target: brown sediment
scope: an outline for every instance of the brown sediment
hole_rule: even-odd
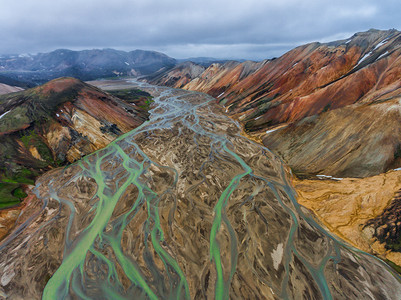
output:
[[[385,259],[388,259],[401,266],[401,253],[387,249],[385,244],[381,243],[375,235],[376,228],[372,225],[368,226],[371,220],[380,217],[391,204],[401,187],[401,171],[391,171],[373,177],[361,178],[345,178],[341,180],[324,179],[326,180],[316,179],[301,180],[293,176],[292,183],[298,194],[298,202],[313,212],[320,222],[324,224],[328,229],[349,243],[357,248]]]

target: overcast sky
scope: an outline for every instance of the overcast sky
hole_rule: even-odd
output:
[[[279,56],[294,47],[308,42],[317,41],[323,42],[346,38],[359,31],[365,31],[371,28],[384,29],[395,28],[401,30],[401,4],[400,0],[269,0],[244,0],[240,1],[226,0],[85,0],[1,0],[0,11],[0,54],[46,52],[61,48],[75,49],[112,48],[127,50],[139,49],[160,51],[176,58],[204,56],[222,58],[264,59]]]

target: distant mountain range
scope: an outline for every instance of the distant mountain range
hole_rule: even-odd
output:
[[[175,59],[159,52],[139,50],[128,52],[111,49],[74,51],[65,49],[59,49],[49,53],[41,53],[33,55],[28,54],[22,55],[6,55],[0,57],[0,82],[12,85],[27,86],[33,86],[44,83],[55,78],[65,76],[71,76],[83,80],[89,80],[107,77],[148,75],[156,72],[174,67],[178,63]]]
[[[229,59],[221,59],[210,57],[190,57],[192,58],[181,59],[177,59],[177,63],[191,62],[202,66],[207,68],[208,67],[212,64],[215,63],[219,63],[221,64],[230,61]],[[238,59],[240,60],[235,60],[238,61],[242,62],[246,60],[244,60]]]
[[[65,49],[59,49],[48,53],[9,55],[4,55],[0,56],[0,83],[27,88],[42,84],[48,81],[59,77],[68,76],[74,77],[83,80],[92,80],[100,78],[105,78],[123,76],[136,76],[153,75],[163,73],[184,62],[191,62],[206,68],[215,63],[226,63],[228,60],[206,57],[199,57],[184,59],[174,59],[160,52],[141,50],[136,50],[128,52],[111,49],[99,49],[76,51]]]

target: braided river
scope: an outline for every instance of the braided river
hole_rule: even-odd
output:
[[[295,193],[289,182],[290,174],[279,158],[264,147],[242,136],[239,124],[224,115],[213,97],[200,93],[152,86],[127,80],[112,82],[106,81],[100,84],[101,88],[112,89],[138,87],[151,93],[154,97],[149,121],[134,130],[119,137],[105,148],[85,157],[68,167],[52,170],[39,178],[34,189],[37,199],[28,204],[16,230],[0,244],[0,298],[15,299],[370,299],[398,299],[401,295],[400,278],[383,262],[346,244],[329,233],[313,220],[309,212],[297,203]]]

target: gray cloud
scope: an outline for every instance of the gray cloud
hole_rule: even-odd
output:
[[[49,51],[59,48],[81,49],[96,48],[114,48],[126,50],[141,49],[149,49],[162,51],[174,57],[209,56],[235,58],[260,59],[278,56],[295,46],[306,42],[345,38],[358,31],[363,31],[372,28],[385,29],[394,28],[401,29],[401,20],[398,15],[399,7],[398,0],[384,0],[379,3],[373,0],[341,0],[337,1],[319,0],[263,0],[249,0],[236,3],[226,0],[209,0],[195,1],[173,0],[166,1],[160,0],[68,0],[48,1],[15,0],[2,2],[0,13],[0,53],[33,53],[41,51]]]

